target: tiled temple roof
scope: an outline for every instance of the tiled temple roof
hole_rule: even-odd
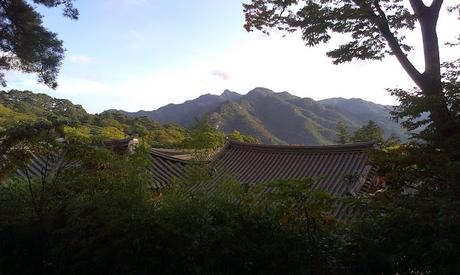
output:
[[[206,184],[209,190],[213,191],[213,184],[223,178],[230,177],[244,184],[262,183],[280,179],[288,180],[293,179],[300,180],[314,177],[319,179],[313,183],[312,188],[323,190],[334,196],[344,196],[367,192],[372,183],[374,170],[370,164],[367,152],[372,147],[372,143],[365,143],[341,145],[313,146],[279,145],[260,145],[229,141],[223,149],[209,162],[194,162],[181,160],[160,152],[152,150],[153,165],[152,170],[154,184],[159,187],[166,186],[175,179],[183,179],[189,165],[212,164],[213,179]],[[344,217],[349,210],[340,203],[334,212],[337,217]]]
[[[153,185],[158,188],[167,186],[172,183],[176,179],[183,179],[185,175],[188,168],[193,165],[202,165],[210,162],[204,161],[198,161],[186,160],[172,156],[160,150],[156,149],[151,149],[152,164],[151,168]]]
[[[244,184],[262,183],[280,179],[288,180],[293,179],[300,180],[314,177],[319,179],[313,183],[312,188],[323,190],[334,196],[344,196],[368,192],[374,178],[374,170],[369,161],[368,149],[372,148],[372,143],[365,143],[342,145],[312,146],[280,145],[261,145],[244,143],[232,141],[228,141],[224,148],[209,161],[196,161],[180,159],[163,150],[154,149],[150,151],[152,160],[151,171],[153,187],[160,188],[167,186],[177,179],[187,179],[190,172],[194,173],[197,167],[206,167],[211,179],[203,183],[206,190],[213,191],[220,179],[233,178]],[[50,158],[37,157],[33,154],[29,168],[32,177],[42,175],[45,167],[51,170],[58,164],[59,158],[54,155]],[[335,216],[342,217],[349,211],[340,203],[334,212]],[[24,172],[17,170],[17,175],[24,177]],[[130,142],[121,142],[127,146]]]
[[[58,166],[61,159],[57,153],[53,153],[48,155],[44,156],[32,154],[30,156],[30,160],[27,169],[17,169],[13,175],[18,176],[24,178],[29,178],[42,177],[46,173],[52,173]]]
[[[372,143],[364,143],[341,145],[313,146],[279,145],[261,145],[229,141],[226,145],[210,162],[215,164],[216,176],[230,176],[242,183],[255,183],[268,182],[277,179],[303,179],[313,177],[321,177],[321,180],[317,181],[316,186],[321,187],[333,195],[342,193],[344,188],[343,183],[344,177],[353,175],[359,178],[360,184],[348,191],[354,192],[358,191],[369,177],[372,168],[369,162],[369,157],[366,151],[372,147]],[[180,159],[153,148],[151,154],[153,161],[152,171],[159,175],[154,178],[160,186],[164,186],[174,178],[181,178],[185,167],[190,164],[208,163]]]
[[[314,184],[313,188],[320,188],[334,195],[342,194],[346,192],[358,192],[366,183],[370,175],[372,168],[369,162],[369,157],[366,151],[372,147],[372,143],[365,143],[341,145],[313,146],[279,145],[259,145],[230,141],[215,158],[218,170],[224,170],[242,183],[256,183],[267,182],[279,179],[304,179],[314,177],[322,178]],[[358,179],[354,186],[345,186],[344,178],[353,175]]]

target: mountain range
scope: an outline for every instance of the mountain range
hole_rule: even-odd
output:
[[[187,127],[192,125],[196,119],[201,119],[206,116],[213,127],[226,132],[237,130],[243,134],[255,136],[264,143],[279,144],[328,144],[335,143],[338,125],[341,121],[346,124],[350,133],[371,120],[384,130],[385,136],[395,135],[405,140],[406,135],[404,130],[396,123],[390,119],[390,113],[392,106],[382,105],[356,98],[349,99],[341,98],[333,98],[316,101],[310,98],[302,98],[286,92],[277,93],[265,88],[255,88],[245,95],[227,90],[220,95],[205,94],[195,99],[187,101],[181,104],[170,104],[153,111],[123,112],[129,116],[145,116],[161,123],[175,123]]]

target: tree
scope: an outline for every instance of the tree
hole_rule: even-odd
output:
[[[184,147],[191,149],[209,149],[214,150],[220,147],[224,144],[225,138],[224,133],[216,131],[209,123],[207,119],[201,120],[196,120],[195,124],[191,127],[190,127],[188,136],[184,142]]]
[[[349,34],[352,39],[326,54],[333,59],[334,64],[344,63],[356,59],[369,59],[380,60],[389,55],[394,55],[418,88],[416,93],[409,94],[418,101],[417,108],[418,116],[424,112],[430,112],[430,120],[426,122],[432,126],[434,135],[430,142],[452,154],[455,159],[460,160],[459,145],[460,122],[457,105],[452,105],[443,78],[438,38],[436,29],[440,11],[443,5],[444,0],[432,0],[430,5],[426,5],[423,0],[346,0],[252,0],[250,4],[243,4],[246,17],[245,28],[249,31],[256,29],[267,33],[274,28],[288,32],[300,30],[303,38],[308,46],[313,46],[330,41],[333,34]],[[425,66],[424,72],[419,71],[406,55],[413,48],[404,42],[404,30],[414,30],[416,26],[417,21],[421,29]],[[449,11],[460,11],[460,6],[458,2],[453,6],[449,7]],[[452,72],[453,66],[458,68],[459,60],[448,64]],[[409,1],[412,11],[405,5]],[[458,73],[454,79],[458,84]],[[400,92],[400,96],[409,96]]]
[[[347,128],[346,124],[343,122],[339,122],[337,132],[337,143],[341,144],[345,144],[350,142],[350,137]]]
[[[374,142],[379,143],[383,141],[383,133],[382,129],[373,121],[371,119],[367,124],[361,127],[357,130],[356,130],[351,138],[352,142]]]
[[[27,73],[37,73],[39,82],[43,83],[54,89],[58,86],[56,80],[64,55],[63,42],[57,38],[57,34],[49,31],[43,26],[42,15],[35,11],[35,8],[25,0],[0,0],[0,84],[6,85],[3,71],[11,70],[15,70]],[[73,5],[73,0],[32,0],[36,4],[40,4],[47,7],[52,7],[63,6],[63,15],[75,20],[78,19],[78,11]]]
[[[102,244],[102,248],[94,243],[90,246],[83,236],[76,237],[76,232],[95,230],[93,235],[105,236],[112,233],[111,228],[123,228],[123,224],[130,224],[129,219],[135,218],[143,210],[142,206],[150,199],[145,191],[149,185],[148,152],[141,147],[134,154],[120,155],[106,148],[94,146],[75,136],[67,136],[64,129],[66,125],[59,121],[43,121],[35,123],[24,123],[20,125],[13,125],[0,133],[0,154],[3,158],[0,167],[0,239],[9,241],[0,243],[0,274],[46,274],[93,273],[88,271],[84,272],[68,272],[68,267],[72,268],[73,262],[78,269],[89,257],[82,256],[82,252],[98,254],[104,263],[104,257],[112,257],[106,251],[104,242],[96,241]],[[75,251],[69,253],[69,243],[74,243]],[[57,261],[68,257],[75,261],[65,262]],[[105,233],[99,235],[96,231]]]
[[[241,142],[251,143],[255,144],[260,143],[258,139],[257,138],[252,136],[240,134],[242,133],[237,130],[233,130],[227,137],[228,139]]]

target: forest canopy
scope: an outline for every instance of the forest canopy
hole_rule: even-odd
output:
[[[119,111],[108,111],[94,115],[87,113],[82,106],[74,104],[68,100],[53,98],[44,94],[37,94],[27,91],[12,90],[7,92],[0,91],[0,130],[15,126],[20,123],[34,122],[42,120],[47,121],[59,121],[63,123],[63,132],[66,136],[92,142],[102,142],[106,140],[121,139],[129,137],[136,137],[149,146],[168,148],[177,148],[200,149],[204,148],[215,149],[223,146],[227,137],[234,140],[255,143],[259,143],[256,138],[244,135],[237,131],[226,133],[218,131],[211,127],[206,119],[198,120],[192,127],[187,128],[174,124],[162,125],[146,117],[131,117]]]

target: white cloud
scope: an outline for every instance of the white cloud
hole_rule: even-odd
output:
[[[80,55],[70,55],[69,57],[68,55],[68,60],[73,63],[80,64],[89,64],[93,62],[93,58],[89,57],[90,56]]]
[[[230,75],[226,72],[222,70],[218,69],[217,69],[213,71],[212,70],[212,75],[213,75],[224,80],[228,80],[230,79]]]

